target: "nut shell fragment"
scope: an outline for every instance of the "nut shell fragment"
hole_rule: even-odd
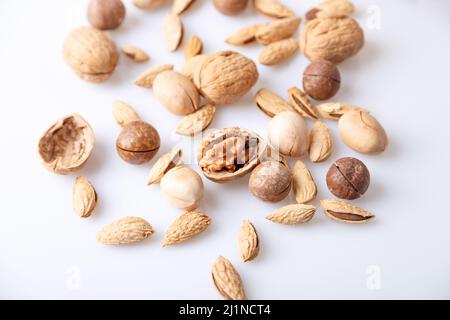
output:
[[[332,149],[332,140],[329,128],[327,126],[324,122],[320,121],[316,121],[310,133],[309,138],[309,157],[311,161],[316,163],[324,161],[330,157]]]
[[[147,185],[159,183],[162,178],[168,171],[181,163],[182,151],[180,148],[174,148],[169,152],[165,154],[158,159],[150,170],[149,177],[147,181]]]
[[[364,109],[356,106],[344,103],[334,102],[327,102],[325,103],[317,104],[316,109],[321,116],[325,118],[337,121],[344,113],[351,111],[368,111]]]
[[[270,117],[272,117],[281,112],[286,111],[293,111],[289,103],[278,95],[274,93],[268,89],[262,88],[256,93],[255,97],[255,101],[258,108]]]
[[[46,168],[51,171],[58,174],[67,174],[78,170],[83,166],[91,154],[94,144],[94,134],[91,127],[82,117],[77,114],[73,114],[64,117],[53,124],[42,136],[39,141],[38,150],[41,161]]]
[[[293,87],[288,90],[289,100],[294,110],[304,117],[314,120],[318,120],[318,116],[308,98],[306,94],[296,87]]]
[[[317,188],[312,176],[310,172],[303,163],[299,160],[297,160],[294,166],[292,171],[293,179],[293,191],[296,202],[300,204],[304,204],[314,200],[317,194]]]
[[[216,111],[216,107],[209,104],[202,107],[195,112],[191,114],[184,117],[179,123],[176,130],[176,133],[183,135],[189,136],[193,136],[198,133],[202,132],[204,130],[209,126],[213,119]]]

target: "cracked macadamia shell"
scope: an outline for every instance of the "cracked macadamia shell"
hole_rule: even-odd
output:
[[[170,111],[178,115],[187,115],[193,113],[199,108],[200,100],[199,92],[192,82],[185,76],[177,72],[169,70],[170,71],[164,71],[157,75],[153,82],[153,90],[155,95],[161,104],[166,107]]]
[[[160,182],[160,187],[163,194],[167,201],[176,208],[186,210],[192,210],[198,207],[203,196],[204,192],[204,186],[201,178],[195,171],[188,167],[184,166],[176,166],[167,172],[162,178]]]
[[[81,116],[74,114],[63,117],[52,125],[43,135],[39,141],[38,150],[41,161],[46,168],[51,171],[58,174],[67,174],[76,171],[82,167],[89,157],[92,151],[94,144],[94,134],[91,127]]]
[[[273,202],[278,202],[284,199],[288,195],[292,185],[292,174],[286,165],[281,162],[275,161],[265,161],[258,165],[251,173],[249,181],[249,189],[252,194],[264,201]]]
[[[105,81],[110,77],[118,63],[119,55],[115,44],[111,38],[103,31],[90,27],[82,27],[72,31],[66,39],[63,48],[63,53],[65,60],[75,73],[84,80],[97,83]]]
[[[257,81],[259,76],[256,65],[253,61],[239,53],[232,51],[224,51],[209,55],[205,59],[196,69],[194,73],[193,80],[195,85],[200,91],[207,101],[215,105],[219,105],[230,104],[236,101],[250,90]]]
[[[358,110],[344,113],[340,118],[338,123],[339,133],[345,144],[357,152],[370,154],[383,152],[386,148],[388,144],[388,138],[384,129],[378,121],[366,111]]]
[[[305,27],[300,31],[300,47],[305,56],[312,61],[326,60],[336,64],[341,62],[354,55],[364,46],[364,34],[362,29],[354,18],[346,16],[335,16],[333,17],[326,17],[322,18],[318,17],[306,23]]]
[[[160,146],[160,137],[156,129],[151,125],[143,121],[138,120],[127,123],[123,128],[116,141],[116,149],[120,157],[125,161],[134,164],[141,164],[150,161],[158,151]]]
[[[291,157],[300,157],[306,153],[308,146],[308,132],[305,120],[298,114],[292,111],[285,111],[278,114],[270,120],[268,128],[268,138],[271,145],[283,155]]]

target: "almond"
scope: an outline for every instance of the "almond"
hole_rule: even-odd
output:
[[[177,127],[176,132],[181,135],[192,136],[203,131],[209,126],[213,119],[216,111],[216,106],[208,104],[199,109],[195,112],[191,114],[184,117],[180,122]]]
[[[145,220],[139,217],[128,216],[113,222],[105,227],[97,233],[97,241],[98,241],[104,244],[110,244],[114,245],[125,244],[129,244],[142,241],[150,237],[154,232],[152,226]]]
[[[255,98],[256,105],[266,114],[271,117],[272,117],[281,112],[286,111],[291,111],[292,109],[288,102],[276,94],[266,88],[262,88],[256,93]]]
[[[319,120],[318,116],[308,98],[306,94],[296,87],[293,87],[288,90],[289,100],[294,110],[298,112],[301,115],[306,118],[309,118],[315,120]]]
[[[74,210],[80,217],[85,218],[90,216],[94,213],[97,203],[98,199],[97,194],[94,188],[90,182],[83,176],[80,176],[76,178],[75,184],[73,188],[73,206]]]
[[[194,0],[174,0],[172,6],[172,13],[178,15],[182,14],[184,12],[193,4]]]
[[[229,260],[219,255],[212,268],[212,276],[213,284],[216,289],[221,296],[226,300],[245,300],[246,297],[242,281],[240,276]]]
[[[259,26],[257,29],[255,36],[256,41],[261,44],[266,45],[271,43],[277,41],[291,37],[298,27],[301,21],[301,19],[297,17],[290,17],[288,18],[280,19],[276,21]]]
[[[304,204],[313,200],[314,200],[317,194],[317,188],[315,183],[310,172],[303,163],[299,160],[297,160],[292,171],[293,177],[293,192],[297,203]]]
[[[134,61],[139,63],[148,61],[150,58],[146,52],[139,48],[131,45],[123,45],[121,49],[124,54]]]
[[[169,228],[165,235],[164,239],[161,241],[162,246],[166,246],[175,244],[183,242],[188,240],[200,233],[204,231],[211,223],[211,219],[207,216],[199,212],[193,211],[188,211],[183,214],[176,219]]]
[[[245,262],[255,259],[259,252],[259,238],[255,228],[252,223],[248,220],[244,220],[244,221],[240,228],[238,244],[239,248],[239,254],[242,261]]]
[[[256,10],[261,13],[270,17],[277,18],[282,18],[291,17],[295,15],[291,10],[276,0],[254,0],[253,3]]]
[[[169,14],[164,18],[163,27],[164,34],[166,41],[167,46],[170,51],[176,51],[179,46],[181,42],[183,35],[183,25],[181,20],[179,16],[175,14]]]
[[[114,116],[118,124],[123,127],[124,126],[128,123],[140,120],[139,116],[133,108],[124,102],[122,101],[115,101],[113,102],[112,111]]]
[[[155,163],[150,171],[149,177],[147,183],[149,185],[159,183],[161,179],[168,171],[181,163],[182,151],[180,148],[174,148],[169,152],[160,157]]]
[[[135,81],[134,83],[139,86],[146,88],[150,88],[153,86],[153,82],[157,75],[162,72],[164,71],[173,70],[174,66],[171,64],[165,64],[161,65],[155,66],[149,69],[138,77]]]
[[[294,54],[298,49],[298,41],[292,38],[289,38],[271,43],[262,49],[259,56],[259,63],[266,65],[273,65],[281,62],[285,60]]]
[[[295,204],[289,205],[276,210],[265,218],[273,222],[290,225],[295,224],[305,223],[311,220],[314,215],[316,209],[313,205],[299,204]]]
[[[202,54],[201,53],[203,49],[203,45],[201,39],[197,36],[192,36],[188,41],[185,46],[184,51],[185,59],[188,60],[193,57],[197,55]]]
[[[238,30],[226,39],[225,42],[229,44],[238,46],[240,45],[244,45],[253,42],[255,39],[255,37],[259,27],[263,25],[264,24],[255,24]]]

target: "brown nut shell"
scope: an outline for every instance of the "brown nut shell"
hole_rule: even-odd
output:
[[[87,13],[87,17],[91,25],[96,28],[102,30],[115,29],[120,26],[123,21],[125,17],[126,10],[124,5],[121,0],[90,0],[88,7]]]
[[[249,0],[213,0],[214,5],[217,10],[225,15],[235,15],[242,11],[246,8],[248,1]]]
[[[370,182],[370,175],[369,171],[363,162],[355,158],[346,157],[339,159],[333,163],[327,173],[326,180],[327,185],[331,193],[340,198],[351,200],[361,197],[368,189]]]
[[[303,87],[306,93],[311,97],[317,100],[324,100],[329,99],[335,95],[338,91],[340,87],[341,79],[339,71],[337,67],[333,63],[326,61],[316,61],[318,62],[313,62],[309,65],[308,65],[303,74]]]
[[[90,27],[83,27],[74,30],[69,34],[64,43],[63,50],[63,54],[66,62],[81,79],[91,82],[101,82],[105,81],[110,77],[118,63],[119,57],[118,51],[116,46],[112,39],[103,31]]]
[[[198,159],[200,168],[206,177],[212,181],[221,183],[234,180],[245,175],[255,168],[263,158],[267,149],[267,145],[259,135],[249,130],[237,127],[232,127],[212,132],[203,139],[198,150]]]
[[[265,161],[258,165],[251,173],[249,181],[249,191],[255,196],[264,201],[273,202],[278,202],[284,199],[288,195],[292,185],[292,175],[290,170],[284,163],[276,161]]]
[[[41,161],[46,168],[51,171],[58,174],[67,174],[76,171],[82,167],[89,157],[92,151],[94,144],[94,134],[91,127],[82,117],[77,114],[73,114],[64,117],[53,124],[42,136],[39,141],[38,150]]]
[[[151,125],[143,121],[134,121],[126,124],[123,128],[116,141],[116,149],[120,157],[125,161],[134,164],[141,164],[150,161],[158,151],[160,146],[160,137],[156,129]]]

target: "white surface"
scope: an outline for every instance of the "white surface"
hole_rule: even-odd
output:
[[[65,37],[71,29],[85,24],[86,1],[50,1],[1,0],[0,5],[0,95],[2,103],[0,134],[0,193],[1,205],[0,242],[0,298],[89,298],[214,299],[218,297],[211,284],[210,268],[217,255],[227,256],[241,273],[249,299],[362,298],[450,298],[450,213],[448,207],[449,155],[449,75],[450,29],[448,1],[357,1],[357,18],[365,28],[367,44],[357,56],[339,65],[344,84],[335,99],[369,108],[385,127],[390,138],[390,147],[380,156],[357,155],[340,142],[335,123],[328,122],[334,134],[335,149],[330,160],[322,164],[308,164],[318,185],[320,198],[331,198],[325,184],[325,174],[332,160],[344,156],[358,156],[370,169],[372,181],[366,196],[355,203],[377,214],[377,219],[365,225],[345,225],[330,220],[319,210],[310,224],[296,226],[277,225],[263,219],[271,210],[289,202],[271,205],[259,201],[247,192],[247,179],[220,186],[205,180],[206,196],[201,209],[213,218],[211,228],[191,242],[163,249],[159,244],[167,227],[179,213],[162,199],[158,186],[149,188],[145,183],[151,163],[141,166],[126,165],[115,153],[114,143],[119,131],[111,113],[111,101],[121,98],[134,106],[143,118],[156,126],[162,137],[161,154],[180,141],[189,146],[188,139],[176,136],[173,132],[180,118],[167,112],[155,99],[152,92],[132,85],[134,78],[151,65],[173,62],[179,69],[183,61],[182,48],[173,54],[165,50],[162,33],[162,20],[169,7],[150,12],[137,10],[127,1],[127,18],[120,29],[111,33],[118,45],[129,43],[141,46],[153,57],[148,64],[137,65],[122,56],[117,71],[107,84],[93,85],[76,78],[62,58],[61,49]],[[71,193],[75,176],[60,176],[49,173],[38,162],[36,147],[40,134],[57,118],[77,111],[91,123],[96,136],[96,145],[91,158],[80,174],[87,176],[97,188],[100,199],[97,215],[81,220],[72,212]],[[215,129],[238,124],[264,134],[268,119],[253,103],[253,94],[264,85],[283,95],[290,86],[298,85],[307,60],[299,55],[276,67],[258,66],[261,78],[250,93],[234,105],[220,108],[212,125]],[[260,49],[258,45],[235,49],[222,41],[233,31],[252,22],[269,20],[249,9],[238,17],[226,17],[219,14],[209,1],[199,1],[183,17],[187,37],[197,33],[204,42],[206,53],[233,48],[256,60]],[[97,244],[95,232],[106,224],[125,215],[139,215],[149,220],[157,232],[150,240],[136,246],[114,247]],[[253,220],[261,239],[261,253],[255,262],[243,264],[239,260],[236,248],[236,238],[241,221],[246,218]],[[301,16],[315,1],[284,0]],[[369,27],[373,17],[365,11],[380,13],[380,29]]]

